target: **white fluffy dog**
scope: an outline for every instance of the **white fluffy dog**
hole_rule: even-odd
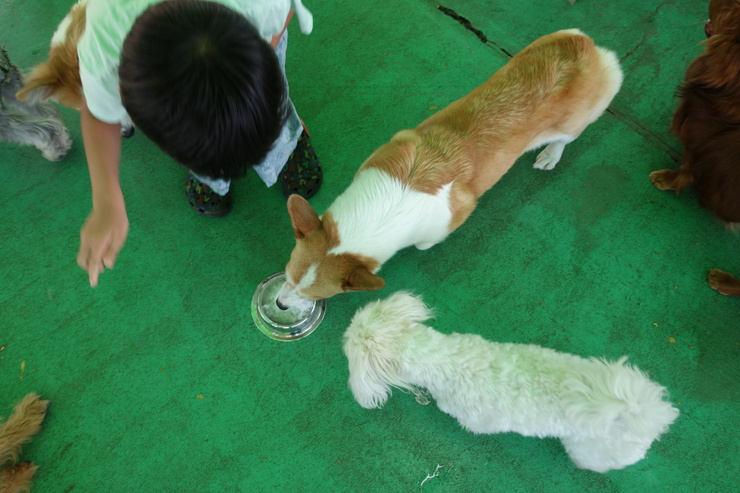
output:
[[[516,432],[526,436],[559,437],[570,457],[578,467],[600,472],[623,468],[642,459],[651,445],[676,419],[679,411],[664,400],[665,388],[655,383],[639,370],[625,364],[626,356],[615,363],[593,358],[587,359],[534,345],[490,342],[475,334],[458,334],[444,335],[420,323],[432,317],[432,313],[419,298],[400,291],[385,300],[371,303],[357,312],[344,336],[344,351],[349,361],[349,384],[357,402],[365,408],[375,408],[385,403],[393,387],[411,390],[426,388],[436,400],[439,408],[457,419],[463,427],[475,433]]]

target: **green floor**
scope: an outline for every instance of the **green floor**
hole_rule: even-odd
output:
[[[653,188],[648,173],[675,165],[681,148],[668,131],[676,88],[688,63],[700,52],[707,2],[696,0],[547,1],[449,0],[443,5],[469,21],[470,29],[428,0],[304,1],[315,17],[314,33],[304,37],[293,22],[287,63],[292,96],[325,169],[325,185],[311,203],[322,212],[347,184],[363,160],[396,131],[411,126],[477,86],[534,38],[562,28],[578,27],[621,57],[626,81],[607,113],[566,149],[561,163],[552,173],[531,169],[535,154],[527,154],[482,200],[467,224],[430,251],[402,250],[382,268],[387,285],[381,292],[342,295],[329,300],[324,324],[308,338],[286,344],[267,339],[253,325],[248,304],[259,281],[285,266],[294,241],[280,188],[266,189],[255,173],[234,185],[235,209],[226,219],[204,219],[189,209],[184,197],[184,173],[140,134],[124,144],[121,178],[131,224],[130,235],[114,270],[105,272],[94,291],[75,262],[79,230],[90,208],[90,186],[76,113],[62,110],[75,142],[65,161],[46,163],[36,149],[0,143],[0,175],[3,185],[0,278],[0,415],[27,392],[36,391],[52,402],[44,429],[22,456],[39,464],[34,490],[48,492],[346,491],[533,492],[735,492],[740,472],[738,457],[740,299],[721,296],[705,284],[707,270],[717,267],[740,275],[740,237],[698,206],[692,191],[679,196]],[[398,391],[382,410],[363,410],[352,398],[340,339],[354,312],[362,305],[401,289],[419,292],[439,313],[433,325],[444,332],[476,332],[491,340],[533,343],[584,356],[629,357],[665,387],[682,413],[667,435],[637,465],[603,475],[576,469],[557,440],[465,433],[451,417]],[[44,59],[51,34],[73,0],[3,0],[0,4],[0,41],[25,70]]]

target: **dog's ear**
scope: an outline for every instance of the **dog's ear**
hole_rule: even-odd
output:
[[[342,287],[344,291],[371,291],[380,289],[386,285],[382,278],[371,272],[365,266],[358,266],[351,271],[346,281]]]
[[[718,12],[710,12],[714,34],[703,43],[707,50],[698,58],[704,62],[696,74],[696,79],[699,83],[714,88],[732,92],[735,96],[740,88],[740,33],[740,5],[734,2],[730,7],[723,5]]]
[[[295,234],[296,239],[301,239],[313,232],[317,230],[321,227],[321,221],[315,211],[305,199],[297,194],[294,194],[289,197],[287,206],[291,221]]]
[[[34,68],[28,76],[24,77],[23,86],[16,94],[16,98],[21,101],[31,104],[36,104],[48,100],[51,96],[55,89],[59,87],[61,82],[59,77],[48,63],[42,63]]]

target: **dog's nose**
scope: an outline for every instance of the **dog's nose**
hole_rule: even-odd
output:
[[[279,299],[276,299],[276,305],[279,309],[284,311],[288,309],[289,307],[282,304]]]

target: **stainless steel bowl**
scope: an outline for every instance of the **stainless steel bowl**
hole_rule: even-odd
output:
[[[302,310],[291,308],[285,311],[278,308],[276,303],[277,295],[286,279],[284,270],[273,274],[264,280],[256,289],[252,300],[251,309],[253,320],[262,333],[273,339],[283,341],[292,341],[305,337],[315,330],[324,318],[326,304],[326,300],[320,300],[312,303],[310,307]]]

